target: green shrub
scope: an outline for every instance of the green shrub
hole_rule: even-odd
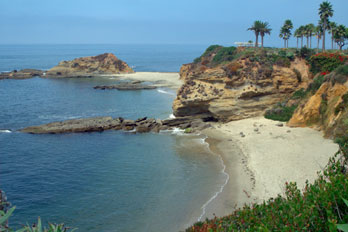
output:
[[[186,128],[184,131],[184,133],[192,133],[192,128]]]
[[[348,109],[348,93],[347,93],[343,95],[342,97],[342,101],[337,107],[336,105],[335,111],[336,116],[340,111],[342,111],[346,109]]]
[[[344,55],[342,55],[338,53],[319,53],[315,55],[310,57],[309,61],[310,65],[310,71],[314,74],[316,74],[320,72],[331,72],[337,68],[339,66],[345,63],[348,59],[348,57]]]
[[[279,106],[274,109],[266,111],[265,118],[273,120],[286,122],[290,120],[293,114],[297,107],[297,105],[289,106],[283,106],[280,104],[277,105]]]
[[[340,66],[334,71],[338,74],[339,74],[343,75],[348,76],[348,64],[345,64]]]
[[[72,232],[76,230],[77,229],[72,229],[67,227],[63,224],[54,224],[50,223],[48,224],[48,228],[43,227],[40,217],[39,216],[37,224],[30,226],[28,225],[16,231],[8,227],[7,222],[9,218],[10,218],[16,207],[13,207],[10,209],[5,213],[4,211],[0,210],[0,231],[13,232],[68,232],[68,231]]]
[[[296,91],[295,91],[291,97],[291,99],[302,99],[306,97],[307,93],[302,87],[301,89],[300,89]]]
[[[209,46],[201,56],[195,59],[194,58],[194,63],[198,63],[200,62],[202,57],[205,57],[211,55],[211,53],[215,52],[219,49],[223,47],[220,45],[212,45],[210,46]]]
[[[233,61],[231,60],[235,59],[235,58],[237,51],[236,47],[232,47],[234,46],[230,47],[223,47],[218,50],[216,55],[214,57],[212,61],[216,64],[220,64],[220,63],[228,61]]]
[[[296,54],[297,56],[307,60],[309,60],[311,56],[312,56],[316,53],[315,52],[313,49],[309,49],[306,47],[302,47],[301,49],[296,51]]]
[[[323,83],[325,79],[324,75],[318,75],[318,76],[314,78],[313,82],[308,86],[307,91],[312,93],[313,94],[320,88]]]

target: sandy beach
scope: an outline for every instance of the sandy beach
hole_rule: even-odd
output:
[[[167,72],[169,73],[161,72],[136,72],[134,73],[113,75],[113,77],[125,80],[139,81],[152,82],[154,86],[163,87],[167,87],[175,89],[177,89],[184,83],[178,78],[180,77],[179,73],[173,73]]]
[[[248,202],[261,202],[279,194],[284,194],[285,182],[295,181],[300,189],[304,188],[306,180],[313,182],[317,177],[317,172],[324,169],[329,159],[338,149],[338,145],[331,140],[323,138],[322,133],[313,129],[307,128],[292,128],[285,126],[277,126],[278,122],[266,119],[262,117],[253,118],[230,122],[225,124],[217,123],[213,125],[214,128],[203,131],[209,138],[205,141],[209,143],[212,152],[219,154],[222,158],[226,167],[225,172],[229,175],[229,179],[223,190],[206,208],[206,213],[202,219],[213,217],[213,213],[217,216],[222,216],[230,214],[236,206],[239,207]]]

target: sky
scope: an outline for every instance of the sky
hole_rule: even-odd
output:
[[[253,32],[247,30],[255,20],[268,21],[272,29],[271,36],[265,36],[265,46],[282,46],[284,42],[278,37],[280,28],[286,19],[291,19],[295,27],[310,23],[317,24],[319,19],[318,10],[321,0],[171,0],[24,0],[0,0],[0,44],[207,44],[213,44],[232,45],[236,42],[255,40]],[[348,0],[331,0],[335,14],[331,20],[348,26]],[[289,43],[290,46],[296,46],[296,39],[292,38]]]

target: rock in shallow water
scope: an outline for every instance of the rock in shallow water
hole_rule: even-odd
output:
[[[19,131],[26,133],[39,134],[47,134],[70,133],[92,132],[108,130],[119,130],[130,131],[134,130],[139,133],[152,132],[159,132],[160,130],[164,130],[176,127],[183,129],[187,128],[191,128],[195,131],[205,129],[211,125],[204,123],[207,119],[203,119],[198,117],[190,117],[162,120],[144,117],[137,120],[127,120],[122,118],[102,117],[93,117],[95,118],[76,119],[56,122],[35,126],[28,127]]]

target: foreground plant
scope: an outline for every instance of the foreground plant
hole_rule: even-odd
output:
[[[54,224],[50,223],[48,224],[48,228],[44,227],[43,226],[40,217],[38,218],[38,222],[32,226],[27,225],[22,228],[18,230],[14,230],[8,227],[8,221],[15,209],[15,207],[10,208],[6,213],[4,211],[0,210],[0,232],[68,232],[72,232],[76,230],[77,229],[72,229],[68,227],[67,227],[63,224]]]

